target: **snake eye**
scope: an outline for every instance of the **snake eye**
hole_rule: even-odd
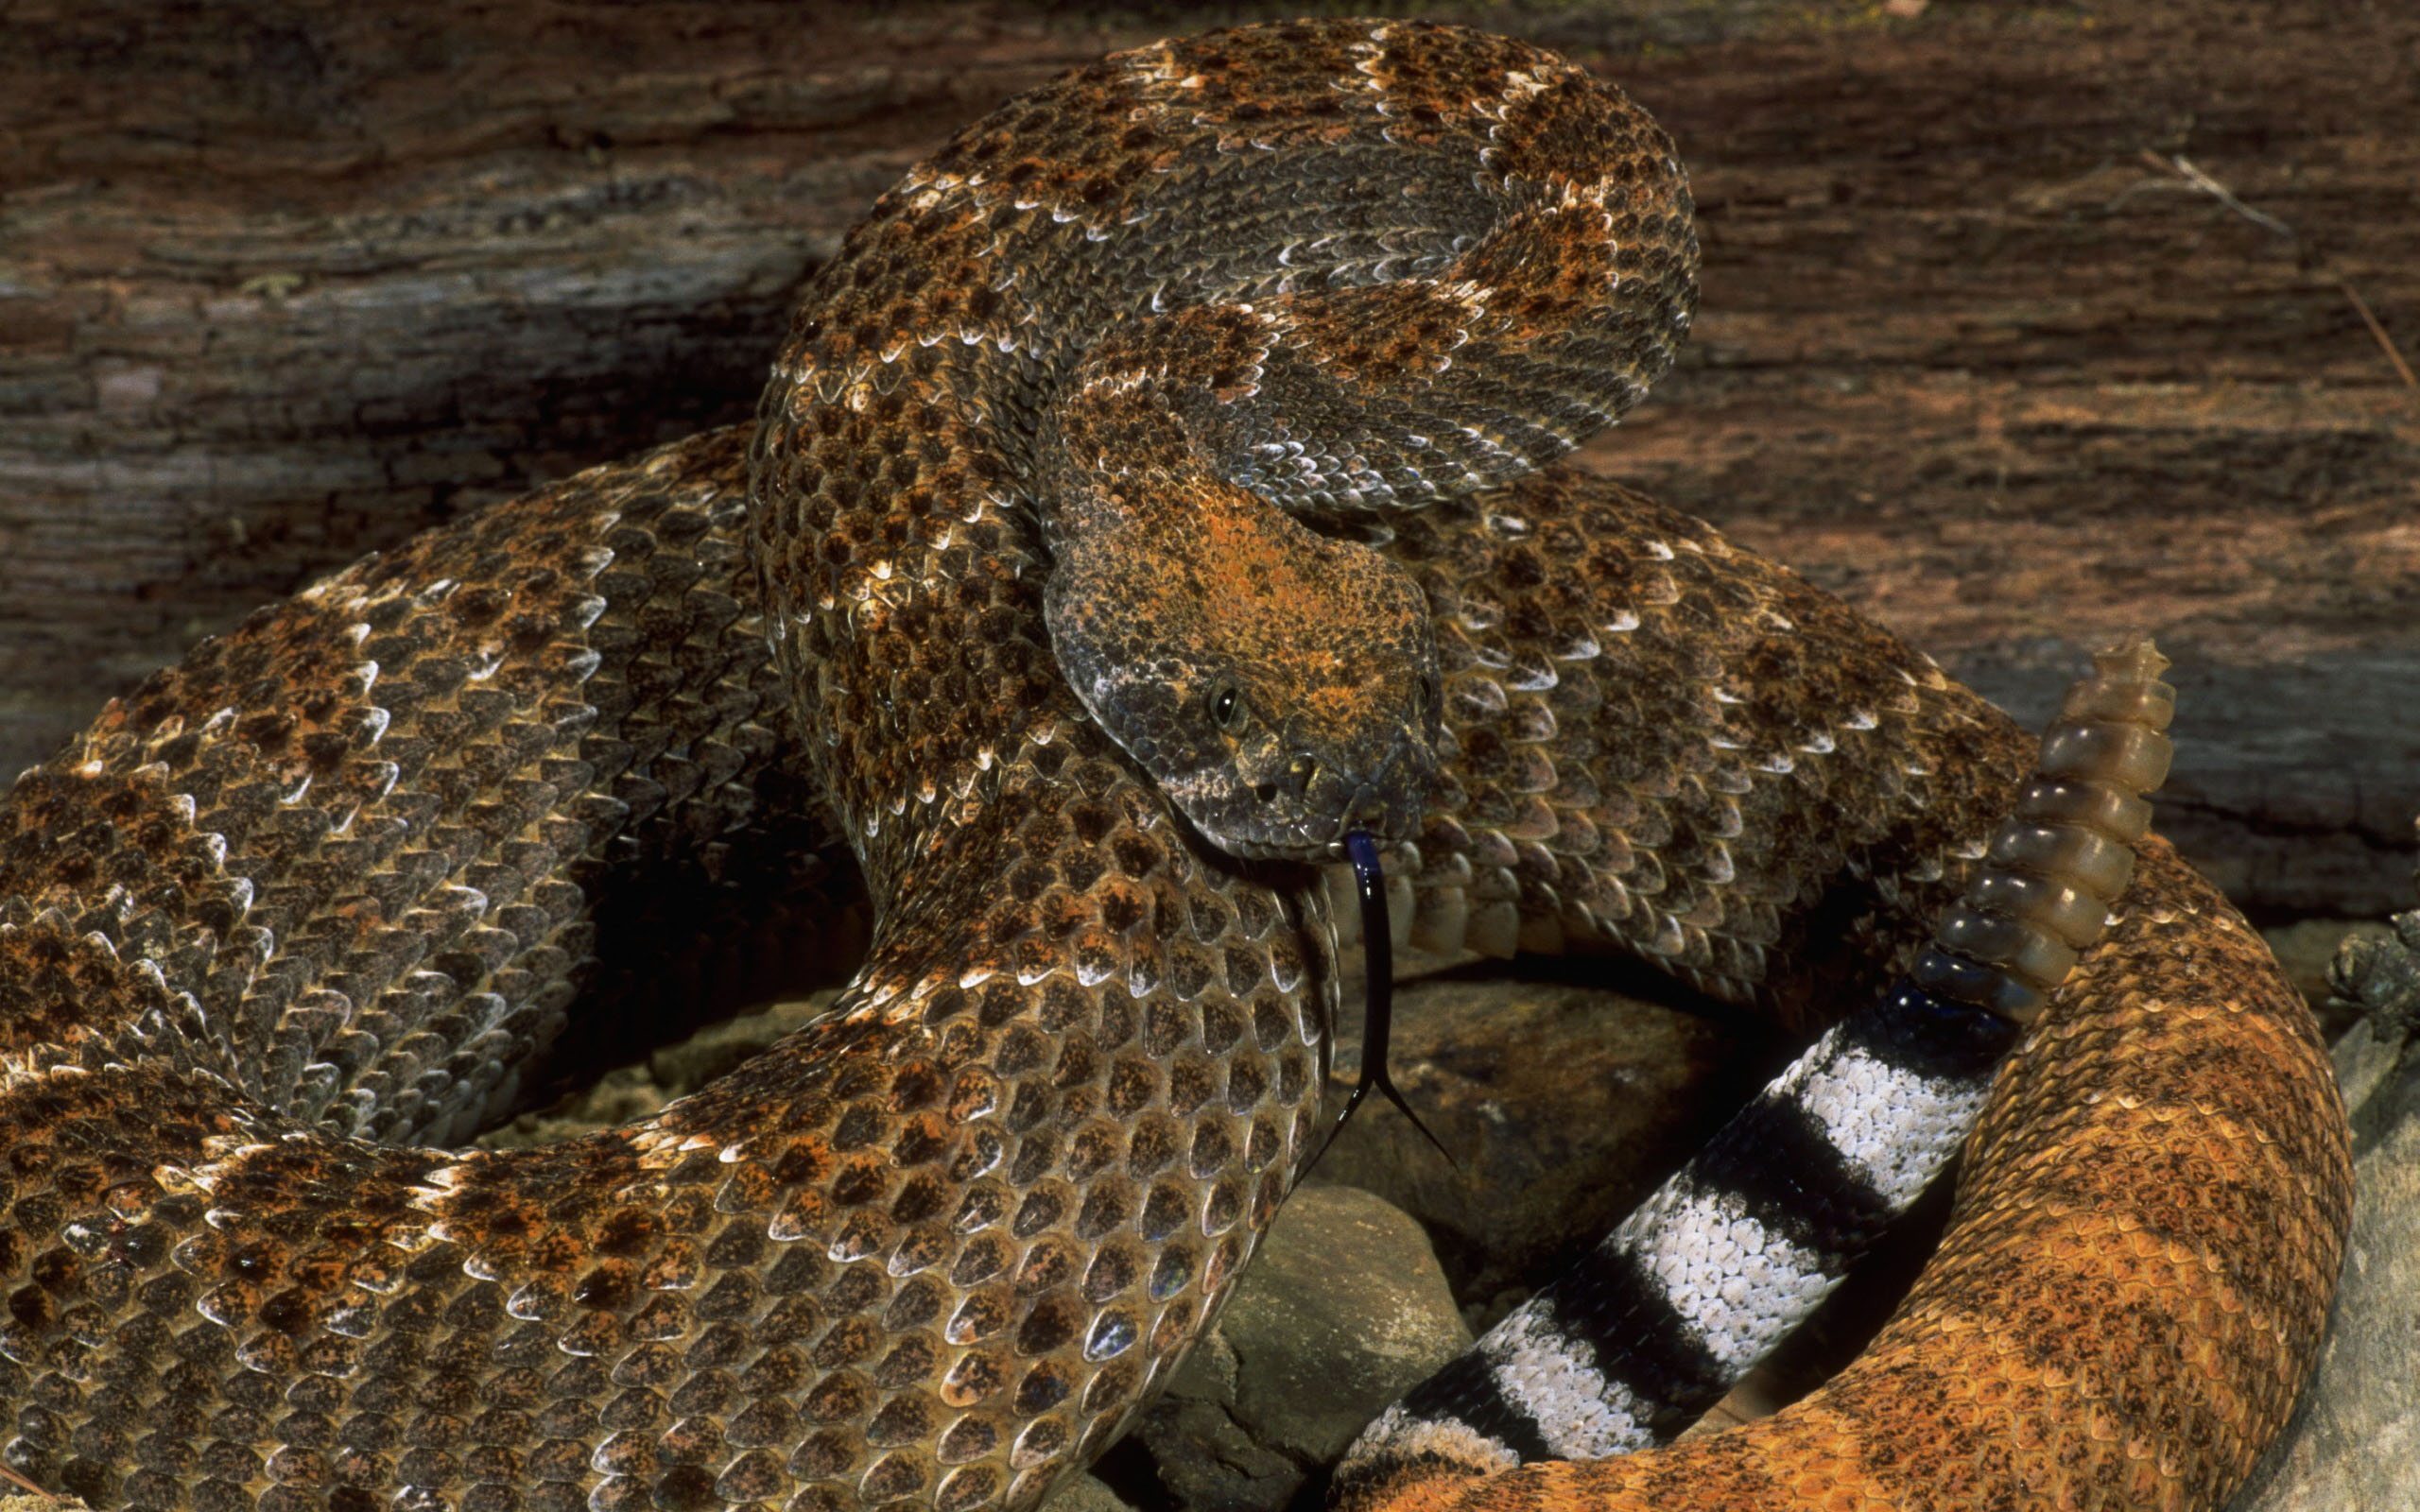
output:
[[[1221,681],[1212,689],[1208,703],[1209,712],[1215,723],[1222,730],[1230,733],[1237,732],[1242,725],[1245,707],[1241,693],[1232,681]]]

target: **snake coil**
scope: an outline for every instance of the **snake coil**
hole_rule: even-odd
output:
[[[2166,775],[2174,692],[2155,679],[2165,662],[2148,641],[2100,652],[2089,676],[2071,685],[2042,744],[2036,774],[1910,975],[1824,1035],[1570,1271],[1520,1304],[1476,1346],[1391,1406],[1348,1452],[1338,1482],[1350,1504],[1409,1475],[1498,1472],[1528,1462],[1600,1459],[1648,1449],[1692,1424],[1817,1308],[1945,1168],[1973,1123],[2002,1057],[2069,971],[2123,890],[2151,816],[2147,796]],[[2071,931],[2054,939],[2030,920],[2048,917]]]
[[[1506,375],[1463,392],[1547,395],[1534,426],[1452,416],[1403,455],[1438,490],[1369,533],[1432,611],[1438,778],[1390,864],[1416,934],[1495,949],[1621,948],[1709,992],[1789,1015],[1829,972],[1884,954],[1961,889],[2028,761],[2010,723],[1867,621],[1680,512],[1573,472],[1528,473],[1609,406],[1555,400],[1599,345],[1651,363],[1678,336],[1693,248],[1670,143],[1609,89],[1539,49],[1455,28],[1342,20],[1239,29],[1117,55],[1012,102],[908,177],[818,275],[752,435],[710,434],[451,522],[265,610],[126,694],[0,804],[0,1457],[26,1478],[131,1512],[558,1512],[1028,1508],[1109,1444],[1212,1323],[1315,1140],[1337,977],[1324,902],[1292,873],[1219,857],[1060,675],[1043,600],[1053,565],[1031,495],[1055,466],[1046,412],[1114,318],[1317,286],[1349,310],[1279,354],[1311,393],[1453,356],[1472,321],[1502,339]],[[1804,1404],[1735,1432],[1595,1465],[1531,1464],[1470,1488],[1467,1505],[2218,1504],[2283,1420],[2325,1319],[2350,1204],[2346,1131],[2308,1016],[2240,918],[2152,836],[2114,922],[1994,1082],[1938,1258],[1872,1350]],[[861,885],[876,919],[860,966],[829,1012],[727,1077],[630,1125],[522,1152],[441,1148],[506,1108],[557,1049],[634,1034],[641,982],[683,981],[699,921],[789,936]],[[1532,287],[1521,247],[1663,295],[1585,327],[1576,352],[1530,323],[1605,286]],[[1516,184],[1501,278],[1387,292],[1451,266]],[[1344,455],[1263,425],[1249,461],[1289,478],[1360,479]],[[1264,728],[1232,747],[1282,807],[1300,750]],[[1250,387],[1243,361],[1190,405]]]

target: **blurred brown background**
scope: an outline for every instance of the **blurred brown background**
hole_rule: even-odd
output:
[[[1569,0],[1421,10],[1540,38],[1620,80],[1670,127],[1694,172],[1706,252],[1703,314],[1680,371],[1586,461],[1642,482],[1849,595],[2029,718],[2102,633],[2151,627],[2181,663],[2183,755],[2166,825],[2258,915],[2373,914],[2403,899],[2420,781],[2420,9],[2395,0],[2063,4]],[[31,763],[155,664],[320,571],[534,482],[749,413],[796,284],[879,190],[958,125],[1067,64],[1168,32],[1301,7],[1023,9],[505,0],[475,9],[292,0],[233,8],[123,0],[19,0],[0,15],[0,774]]]

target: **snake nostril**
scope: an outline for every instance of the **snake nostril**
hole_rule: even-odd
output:
[[[1294,756],[1288,768],[1288,785],[1293,796],[1300,798],[1307,795],[1321,769],[1321,765],[1316,758],[1305,753]]]
[[[1276,795],[1276,785],[1271,782],[1264,782],[1253,784],[1253,793],[1258,801],[1265,804],[1273,801]]]

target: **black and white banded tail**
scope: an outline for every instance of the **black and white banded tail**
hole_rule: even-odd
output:
[[[2146,641],[2099,653],[2093,674],[2073,685],[2043,742],[2038,769],[1959,902],[1948,910],[1909,978],[1827,1032],[1565,1276],[1532,1297],[1458,1359],[1407,1395],[1363,1432],[1339,1475],[1344,1486],[1413,1458],[1437,1457],[1483,1474],[1534,1460],[1606,1458],[1668,1440],[1706,1410],[1815,1308],[1952,1159],[1981,1106],[1997,1063],[2105,924],[2152,816],[2146,797],[2167,775],[2174,691],[2157,679],[2168,662]]]

